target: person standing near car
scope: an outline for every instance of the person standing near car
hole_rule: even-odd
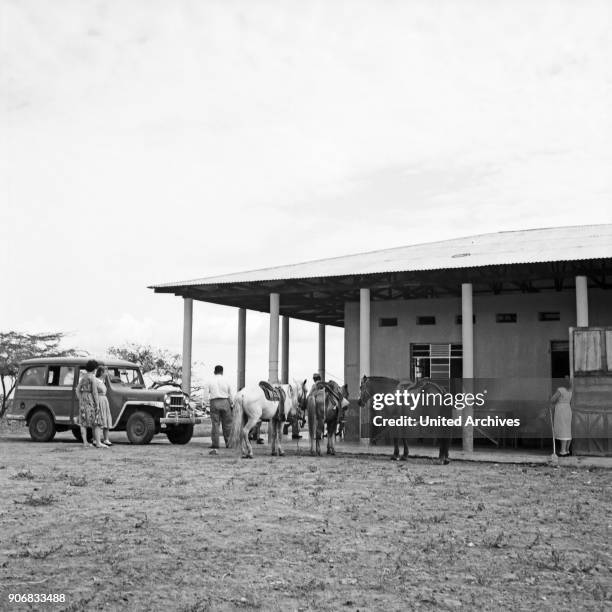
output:
[[[212,440],[211,449],[211,454],[216,454],[216,451],[219,447],[219,426],[221,426],[226,448],[228,446],[232,420],[231,411],[233,407],[233,394],[231,386],[223,374],[223,366],[217,364],[214,369],[214,378],[207,384],[210,403],[210,411],[212,426],[211,438]]]
[[[103,379],[107,369],[103,366],[99,366],[96,371],[96,384],[98,395],[99,408],[101,425],[103,436],[101,443],[107,446],[111,446],[112,444],[108,437],[109,430],[112,426],[112,420],[109,403],[107,396],[107,389]]]
[[[99,405],[99,399],[95,375],[94,374],[99,365],[97,361],[93,360],[89,360],[85,366],[85,372],[78,382],[76,389],[76,393],[79,403],[79,422],[83,444],[86,448],[90,446],[87,440],[87,428],[93,428],[94,444],[97,448],[107,448],[101,442],[100,438],[101,432],[101,423]]]

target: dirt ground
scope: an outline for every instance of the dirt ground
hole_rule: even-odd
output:
[[[183,447],[170,445],[159,435],[150,446],[130,446],[124,434],[111,435],[114,446],[108,450],[84,449],[66,432],[49,444],[34,444],[21,429],[0,431],[0,609],[58,610],[308,610],[503,609],[610,610],[612,605],[612,472],[599,469],[558,468],[454,462],[444,468],[424,459],[399,464],[372,455],[313,458],[289,445],[286,458],[271,458],[267,446],[255,447],[255,460],[242,460],[230,449],[211,457],[202,437]],[[65,603],[9,604],[8,594],[65,594]]]

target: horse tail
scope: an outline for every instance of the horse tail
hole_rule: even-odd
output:
[[[313,393],[312,395],[309,395],[306,401],[306,409],[308,428],[309,434],[312,439],[315,435],[316,425],[316,401]]]
[[[234,401],[234,405],[232,413],[233,418],[228,446],[230,448],[235,448],[240,441],[241,429],[242,431],[244,417],[243,398],[243,392],[238,392],[235,396]]]

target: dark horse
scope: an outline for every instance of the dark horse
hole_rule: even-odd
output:
[[[441,399],[448,391],[430,379],[401,382],[396,379],[384,377],[369,377],[363,376],[360,387],[359,405],[371,409],[374,395],[406,391],[409,397],[420,395],[425,398],[429,394],[436,395]],[[430,437],[433,432],[439,443],[439,462],[445,465],[449,463],[449,451],[452,435],[450,427],[445,425],[427,427],[427,434],[423,433],[423,428],[418,425],[413,427],[392,427],[398,433],[403,436],[393,436],[394,452],[391,459],[405,461],[408,457],[408,438]],[[435,419],[439,417],[452,418],[453,405],[444,405],[442,401],[427,403],[419,402],[416,407],[403,405],[393,404],[384,408],[384,417],[395,418],[403,416],[410,416],[420,423],[421,417],[429,417]],[[403,453],[401,458],[399,452],[399,442],[401,438],[403,445]]]
[[[335,438],[343,425],[345,412],[349,404],[348,399],[348,388],[346,384],[341,387],[334,381],[318,383],[316,387],[308,396],[306,402],[306,408],[310,441],[310,454],[321,456],[321,442],[325,427],[327,432],[327,454],[335,455]]]

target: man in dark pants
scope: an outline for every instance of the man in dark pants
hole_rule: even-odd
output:
[[[214,367],[214,378],[208,384],[208,390],[210,402],[210,410],[212,426],[211,439],[212,439],[211,454],[216,454],[216,451],[219,447],[219,425],[221,425],[226,448],[229,441],[231,427],[232,417],[231,411],[233,407],[233,393],[230,385],[223,375],[223,368],[220,364]]]

